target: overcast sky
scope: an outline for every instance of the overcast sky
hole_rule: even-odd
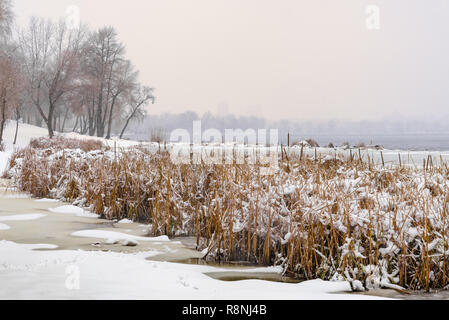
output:
[[[140,71],[142,83],[156,88],[157,104],[151,107],[151,113],[195,111],[200,114],[207,111],[262,116],[272,119],[381,119],[388,116],[438,117],[449,114],[449,0],[371,0],[155,0],[33,0],[14,0],[18,23],[25,24],[32,15],[56,18],[65,16],[67,7],[72,4],[79,7],[82,21],[95,28],[110,24],[115,27],[126,46],[128,56]],[[368,30],[366,26],[366,7],[373,4],[380,8],[380,30]]]

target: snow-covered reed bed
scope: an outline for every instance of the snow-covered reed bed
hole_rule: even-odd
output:
[[[261,175],[258,165],[243,164],[223,165],[175,165],[166,152],[153,152],[138,147],[120,151],[100,149],[87,152],[77,149],[50,149],[30,148],[14,153],[6,175],[12,178],[16,187],[39,197],[52,197],[69,201],[81,206],[88,206],[103,217],[120,219],[125,218],[152,223],[152,235],[196,235],[198,247],[211,259],[246,260],[262,264],[274,264],[283,266],[286,273],[305,279],[347,279],[354,289],[385,287],[416,289],[444,288],[448,285],[449,263],[448,170],[445,164],[437,166],[428,164],[421,167],[376,165],[372,161],[359,159],[356,154],[348,159],[329,156],[322,158],[308,155],[280,157],[278,171],[272,176]]]

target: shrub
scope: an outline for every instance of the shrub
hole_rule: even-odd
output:
[[[51,139],[43,137],[31,139],[29,146],[35,149],[54,149],[58,150],[65,149],[80,149],[85,152],[96,150],[103,150],[106,148],[102,141],[98,139],[82,139],[66,138],[59,136],[57,136]]]
[[[320,147],[318,143],[314,140],[310,138],[305,141],[310,145],[310,146],[314,148],[317,147],[317,148]]]
[[[340,146],[345,149],[349,149],[350,147],[350,143],[346,141],[347,142],[342,142],[344,143]]]

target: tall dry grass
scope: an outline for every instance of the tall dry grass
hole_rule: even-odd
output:
[[[7,176],[12,178],[17,187],[38,197],[52,197],[72,202],[77,205],[89,207],[103,217],[110,219],[128,218],[137,221],[151,223],[151,234],[172,236],[195,235],[199,249],[207,248],[208,258],[227,260],[245,260],[261,264],[275,264],[283,266],[286,273],[302,279],[347,279],[356,290],[362,286],[366,288],[385,287],[417,289],[445,288],[448,284],[449,265],[448,170],[445,164],[440,166],[424,165],[422,169],[400,166],[384,168],[351,153],[351,158],[321,160],[319,156],[307,157],[281,156],[279,172],[272,176],[260,176],[259,165],[240,164],[226,165],[176,165],[171,162],[168,153],[150,151],[140,148],[125,150],[95,150],[86,152],[70,149],[38,149],[30,147],[13,155]]]
[[[107,148],[100,139],[80,139],[68,138],[57,136],[51,139],[47,138],[37,138],[31,139],[29,146],[35,149],[52,149],[56,150],[69,149],[80,149],[85,152],[96,150],[103,150]]]

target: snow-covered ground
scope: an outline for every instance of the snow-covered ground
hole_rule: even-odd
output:
[[[372,297],[336,293],[350,290],[349,284],[344,282],[326,282],[319,280],[309,281],[298,284],[292,284],[255,280],[229,282],[212,279],[204,273],[220,270],[212,267],[144,260],[157,252],[145,252],[134,254],[128,254],[108,252],[69,251],[55,250],[53,246],[42,244],[29,245],[0,240],[0,282],[2,286],[0,293],[0,299],[170,299],[338,299],[368,299]],[[36,251],[36,249],[45,249],[48,251]]]
[[[32,138],[48,137],[48,129],[22,123],[19,123],[19,126],[16,144],[13,144],[15,135],[16,125],[16,121],[8,121],[5,127],[3,135],[3,142],[5,151],[0,152],[0,173],[3,172],[7,165],[8,158],[10,157],[14,150],[20,149],[26,147],[29,143]],[[140,144],[138,142],[126,140],[114,139],[109,140],[82,135],[75,133],[64,133],[63,136],[69,138],[84,139],[101,140],[110,147],[124,148]]]

